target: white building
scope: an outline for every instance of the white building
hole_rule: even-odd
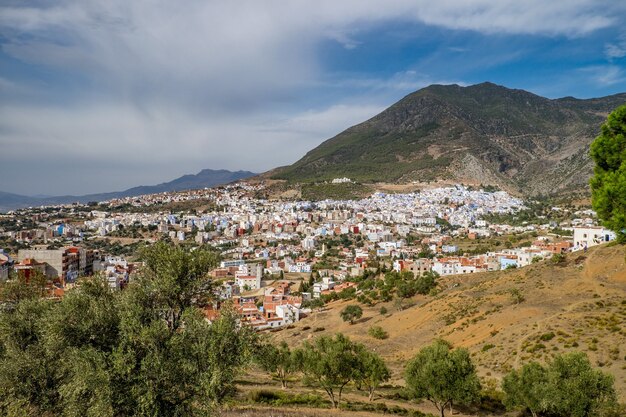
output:
[[[261,288],[261,280],[263,272],[263,266],[260,264],[244,264],[239,267],[239,271],[236,272],[235,277],[235,282],[241,289],[254,290]]]
[[[608,242],[616,238],[616,233],[600,226],[587,226],[585,227],[574,227],[574,250],[578,250]]]

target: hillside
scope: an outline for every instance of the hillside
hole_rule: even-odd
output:
[[[92,201],[103,201],[111,199],[166,192],[179,191],[212,187],[251,177],[257,174],[247,171],[236,171],[204,169],[197,174],[184,175],[174,180],[156,185],[150,186],[140,186],[131,188],[124,191],[76,196],[71,195],[39,198],[0,192],[0,212],[26,207],[33,206],[63,204],[77,202],[85,203]]]
[[[622,403],[626,398],[626,267],[624,256],[624,246],[604,246],[591,249],[587,254],[569,254],[564,265],[542,262],[522,269],[443,278],[440,282],[441,293],[435,297],[418,296],[411,300],[414,305],[401,311],[391,302],[363,308],[363,317],[354,325],[343,323],[338,314],[347,305],[357,301],[341,301],[330,303],[322,312],[315,312],[292,328],[273,334],[274,338],[286,341],[294,347],[303,340],[323,334],[344,333],[373,349],[384,357],[393,372],[393,384],[402,384],[401,374],[404,364],[422,347],[438,337],[443,337],[457,346],[468,347],[482,378],[498,380],[512,367],[518,368],[528,360],[544,360],[556,354],[576,350],[587,353],[593,364],[614,375],[616,388]],[[383,327],[390,335],[387,340],[377,340],[369,336],[366,330],[375,325]],[[523,296],[523,301],[517,304],[511,293],[511,289],[518,289]],[[379,313],[383,305],[389,310],[385,316]]]
[[[432,85],[409,95],[371,119],[350,128],[323,143],[292,165],[274,170],[268,176],[293,182],[312,182],[345,176],[363,182],[421,182],[443,179],[479,184],[491,184],[513,192],[533,195],[586,190],[592,167],[588,154],[588,146],[598,133],[601,125],[609,112],[626,101],[626,93],[595,99],[582,100],[569,97],[552,100],[521,90],[515,90],[489,83],[484,83],[466,87],[455,85]]]

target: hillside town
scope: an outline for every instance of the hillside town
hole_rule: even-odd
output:
[[[360,200],[289,201],[254,198],[264,184],[237,183],[219,188],[141,196],[95,204],[24,209],[0,216],[3,242],[11,242],[13,246],[0,252],[0,279],[6,280],[13,272],[27,280],[38,274],[47,278],[49,296],[60,297],[82,277],[97,274],[104,276],[112,290],[123,290],[142,265],[135,252],[121,254],[100,243],[117,240],[133,246],[164,240],[191,247],[208,247],[220,252],[222,262],[209,273],[218,285],[215,289],[215,301],[206,311],[207,318],[215,317],[224,301],[230,300],[236,306],[242,321],[260,330],[279,328],[293,323],[309,313],[316,300],[327,299],[329,294],[350,290],[358,292],[357,280],[366,273],[392,271],[418,276],[431,272],[439,276],[480,273],[521,267],[573,251],[579,251],[615,239],[615,234],[597,225],[594,213],[584,209],[568,213],[568,219],[560,222],[539,218],[519,224],[492,221],[507,216],[512,219],[528,209],[523,201],[503,191],[488,191],[458,185],[403,194],[377,193]],[[197,209],[177,211],[153,209],[174,202],[203,202]],[[569,211],[560,207],[551,207],[552,212]],[[340,178],[335,183],[347,183],[350,179]]]

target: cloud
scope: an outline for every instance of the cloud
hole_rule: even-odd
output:
[[[329,73],[320,57],[320,45],[333,41],[352,53],[367,45],[363,34],[373,27],[410,23],[462,31],[503,34],[578,37],[619,24],[626,8],[621,2],[590,0],[553,1],[533,0],[442,0],[435,2],[423,0],[321,0],[317,1],[241,0],[191,0],[180,2],[161,0],[78,0],[34,1],[5,0],[0,7],[0,174],[18,189],[32,188],[34,193],[54,193],[48,189],[53,182],[76,192],[101,191],[169,179],[173,176],[206,168],[262,170],[293,161],[321,141],[372,115],[406,93],[434,82],[443,83],[463,81],[430,74],[410,64],[394,74],[353,74]],[[619,80],[619,70],[614,69],[598,82]],[[15,175],[23,166],[31,167],[32,172]],[[612,43],[606,53],[621,54]]]
[[[600,65],[596,66],[591,66],[583,68],[580,71],[588,76],[597,84],[601,86],[609,86],[626,82],[626,75],[623,69],[615,65]]]
[[[25,185],[4,183],[3,187],[15,186],[6,190],[28,194],[58,194],[72,190],[76,193],[85,193],[116,190],[139,184],[152,184],[206,168],[246,169],[259,172],[273,168],[279,163],[292,163],[322,141],[351,126],[373,116],[383,109],[385,105],[335,105],[318,110],[310,109],[281,118],[274,115],[252,115],[246,118],[239,115],[201,120],[178,108],[159,103],[140,107],[105,102],[104,104],[76,106],[70,109],[39,106],[0,108],[0,129],[3,144],[0,156],[0,177],[7,178],[14,172],[24,172],[35,167],[51,167],[45,177],[35,176]]]
[[[626,57],[626,32],[622,32],[621,36],[617,40],[616,42],[610,43],[605,43],[605,55],[610,61],[621,58]]]

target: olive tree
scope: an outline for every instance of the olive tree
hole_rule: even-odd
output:
[[[333,408],[337,408],[341,399],[342,392],[346,385],[356,378],[360,360],[360,347],[343,334],[339,333],[333,337],[327,336],[320,336],[312,342],[305,341],[302,348],[296,352],[299,368],[308,380],[316,384],[326,392],[331,402]]]
[[[616,406],[616,396],[613,377],[599,370],[593,369],[585,353],[575,352],[556,357],[546,367],[534,362],[524,365],[519,371],[513,370],[503,379],[503,389],[506,395],[505,400],[505,405],[512,409],[528,409],[533,416],[546,415],[564,417],[588,417],[602,415],[603,411],[610,410]]]
[[[352,324],[354,324],[354,321],[362,317],[363,312],[361,307],[357,305],[348,305],[339,313],[343,321],[348,321]]]
[[[414,399],[419,400],[425,399],[433,403],[443,417],[447,407],[452,407],[453,403],[469,404],[479,398],[480,386],[474,365],[466,348],[453,349],[449,342],[439,339],[421,349],[412,360],[410,360],[405,369],[405,381],[410,394]]]

